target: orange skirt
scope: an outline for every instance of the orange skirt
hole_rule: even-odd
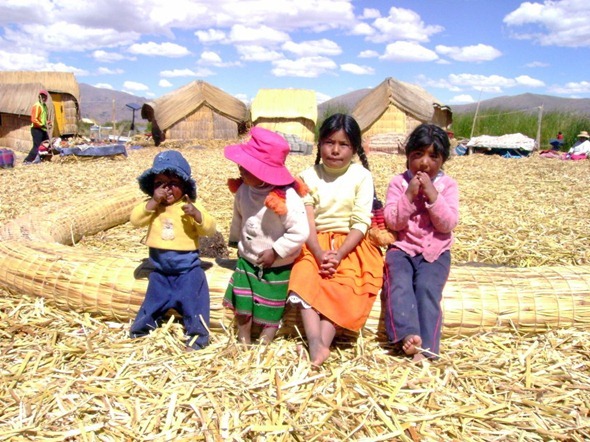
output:
[[[363,327],[370,313],[376,298],[382,288],[384,260],[380,250],[371,244],[367,239],[363,239],[349,255],[341,261],[335,275],[331,278],[323,277],[319,274],[319,267],[315,259],[305,245],[292,270],[289,285],[289,291],[295,293],[320,313],[339,326],[352,331],[358,331]],[[318,232],[319,244],[323,250],[338,249],[347,237],[345,233]]]

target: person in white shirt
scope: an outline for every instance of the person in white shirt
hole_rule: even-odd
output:
[[[577,135],[578,139],[570,149],[564,157],[564,159],[569,159],[573,160],[586,159],[590,153],[590,137],[587,131],[582,131]]]

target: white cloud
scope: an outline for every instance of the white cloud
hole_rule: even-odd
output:
[[[225,40],[226,36],[225,32],[219,30],[213,29],[208,30],[204,31],[199,30],[194,33],[195,35],[201,43],[212,43],[221,42]]]
[[[481,44],[461,47],[453,46],[437,45],[435,49],[437,53],[447,56],[455,61],[468,62],[474,62],[491,61],[501,56],[503,54],[498,50],[492,46]]]
[[[140,55],[169,57],[174,58],[182,57],[190,55],[190,51],[185,47],[172,43],[167,42],[163,43],[147,42],[149,43],[140,43],[131,45],[127,50],[131,53]]]
[[[150,90],[148,86],[142,83],[131,81],[125,81],[123,84],[123,88],[134,91],[145,91]]]
[[[381,14],[379,10],[374,8],[367,8],[363,9],[363,14],[358,18],[365,19],[375,19],[381,17]]]
[[[515,78],[516,83],[519,85],[525,86],[533,88],[543,87],[546,85],[543,81],[536,79],[530,77],[526,75],[522,75]]]
[[[323,93],[317,92],[316,90],[316,100],[317,104],[320,104],[331,99],[332,97]]]
[[[140,38],[140,34],[133,32],[124,32],[120,33],[112,29],[98,28],[86,28],[78,24],[62,22],[55,22],[46,26],[25,24],[18,28],[4,28],[6,40],[20,47],[26,48],[33,47],[39,50],[54,52],[77,52],[121,46],[131,44]]]
[[[40,66],[44,66],[47,62],[46,57],[38,54],[20,53],[10,52],[0,49],[0,70],[35,70]]]
[[[242,25],[233,26],[229,35],[229,40],[234,43],[259,44],[281,44],[291,39],[288,33],[276,30],[264,25],[256,28],[254,27],[249,27]]]
[[[367,66],[362,66],[355,64],[350,63],[346,63],[339,66],[342,71],[351,73],[357,75],[373,75],[375,72],[374,68]]]
[[[245,94],[236,94],[233,96],[246,104],[250,104],[252,100]]]
[[[103,63],[117,62],[126,59],[122,54],[112,52],[108,52],[104,50],[96,50],[92,52],[92,57],[97,61]]]
[[[549,89],[552,93],[569,95],[576,94],[586,94],[590,93],[590,81],[582,81],[580,82],[569,82],[562,86],[555,85],[550,87]]]
[[[44,2],[16,0],[5,0],[0,3],[0,27],[12,23],[33,23],[44,24],[47,22],[47,18],[51,13],[52,5],[48,2]]]
[[[113,86],[111,84],[105,83],[97,83],[93,86],[97,88],[101,88],[113,90]]]
[[[208,69],[202,68],[197,70],[193,70],[186,68],[188,69],[183,69],[165,70],[160,72],[161,77],[169,78],[186,77],[206,77],[214,75],[214,73]]]
[[[363,50],[365,51],[361,51],[358,56],[360,58],[375,58],[379,56],[379,54],[377,51],[371,50]]]
[[[520,76],[513,79],[498,75],[489,75],[489,76],[474,74],[450,74],[448,80],[451,84],[459,86],[463,88],[470,88],[481,91],[492,93],[502,93],[505,89],[520,86],[525,86],[529,88],[534,87],[540,87],[545,86],[543,82],[527,76]]]
[[[451,104],[465,104],[474,103],[475,101],[471,95],[467,94],[463,94],[452,97],[449,102]]]
[[[334,61],[328,58],[327,57],[316,57],[306,57],[293,60],[284,59],[273,62],[272,74],[278,77],[282,77],[289,76],[296,77],[315,78],[323,74],[336,70],[338,66]]]
[[[173,86],[173,84],[169,81],[165,79],[160,79],[159,83],[158,81],[158,86],[165,88],[169,88]]]
[[[386,47],[385,53],[379,57],[380,59],[399,62],[428,62],[437,60],[438,56],[435,52],[426,48],[415,42],[401,41],[397,41],[397,42],[389,44]]]
[[[282,45],[282,49],[292,53],[300,57],[323,55],[329,56],[333,56],[341,54],[342,50],[339,45],[332,41],[327,39],[320,39],[322,40],[305,41],[300,43],[296,43],[291,41],[286,42]]]
[[[212,51],[204,51],[201,55],[198,62],[201,65],[206,65],[218,67],[226,67],[238,65],[238,63],[232,62],[224,62],[220,56],[216,52]]]
[[[205,64],[218,65],[222,63],[222,60],[220,56],[216,53],[212,51],[204,51],[201,55],[199,61]]]
[[[78,76],[86,76],[90,74],[87,70],[78,68],[61,63],[47,63],[43,66],[39,66],[38,69],[33,69],[41,71],[64,72],[69,72],[73,73]]]
[[[534,61],[526,64],[525,65],[526,67],[533,68],[541,68],[548,67],[551,65],[548,63],[538,61]]]
[[[417,13],[408,9],[392,7],[389,11],[389,16],[377,18],[373,23],[378,32],[368,38],[368,40],[378,43],[388,42],[394,40],[408,40],[420,42],[428,42],[431,36],[443,31],[444,27],[437,25],[426,25]]]
[[[236,48],[237,51],[240,55],[240,60],[248,62],[250,61],[255,62],[266,62],[278,60],[283,59],[284,55],[281,53],[267,48],[263,46],[257,45],[237,45]]]
[[[124,70],[120,69],[114,69],[103,67],[99,67],[97,71],[97,74],[100,75],[115,75],[124,73]]]
[[[366,23],[358,23],[352,27],[351,34],[353,35],[370,36],[375,34],[376,33],[375,29],[368,24]]]
[[[524,2],[515,10],[504,17],[503,22],[514,31],[513,37],[518,39],[534,41],[544,46],[575,47],[590,47],[590,27],[588,23],[590,15],[590,3],[586,0],[572,0],[550,1],[546,0],[542,3]]]
[[[461,92],[462,90],[461,88],[455,85],[450,83],[448,79],[431,79],[422,74],[417,76],[416,80],[418,84],[422,86],[426,89],[435,88],[448,90],[452,92]]]

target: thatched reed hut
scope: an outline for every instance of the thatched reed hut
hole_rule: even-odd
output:
[[[158,138],[165,139],[187,140],[192,139],[235,139],[245,128],[245,124],[248,118],[246,105],[238,99],[218,88],[201,80],[196,80],[182,87],[153,101],[143,104],[141,111],[141,116],[152,123],[152,132],[156,144],[160,144]]]
[[[435,97],[419,86],[397,80],[389,77],[363,97],[355,106],[352,114],[358,122],[362,130],[364,139],[373,150],[397,149],[397,143],[405,138],[416,127],[422,123],[433,123],[446,129],[452,124],[452,113],[450,107],[439,104]]]
[[[32,142],[30,131],[30,114],[32,105],[38,100],[38,93],[41,88],[48,91],[50,95],[47,102],[49,117],[53,124],[52,137],[74,135],[77,131],[77,125],[79,117],[79,105],[80,95],[78,82],[72,73],[63,72],[0,71],[0,116],[2,123],[0,127],[0,145],[21,151],[29,150]]]
[[[303,141],[313,143],[315,139],[315,128],[317,120],[317,103],[315,91],[300,89],[260,89],[251,104],[251,112],[252,124],[277,132],[294,135]]]

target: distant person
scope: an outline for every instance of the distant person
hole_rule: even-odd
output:
[[[564,143],[564,138],[562,132],[560,131],[555,139],[551,139],[549,143],[552,147],[553,152],[554,151],[560,151]]]
[[[150,274],[145,298],[130,329],[130,337],[135,338],[147,335],[158,326],[162,318],[168,310],[174,309],[182,316],[187,337],[186,345],[188,349],[202,349],[209,344],[210,295],[205,273],[201,266],[199,250],[199,237],[204,236],[213,236],[216,231],[216,222],[197,199],[197,190],[195,181],[191,176],[191,166],[178,151],[168,150],[156,154],[152,168],[145,171],[138,179],[140,189],[150,197],[146,200],[135,206],[130,215],[130,223],[137,227],[148,226],[146,244],[149,248],[149,259],[154,269]]]
[[[248,345],[252,343],[252,324],[262,326],[259,342],[263,344],[270,343],[274,338],[280,325],[286,305],[288,285],[292,267],[309,235],[309,224],[301,195],[307,192],[302,182],[294,178],[285,166],[285,161],[290,150],[289,144],[281,135],[261,127],[252,127],[250,141],[225,147],[224,156],[238,165],[241,178],[228,181],[231,191],[235,194],[233,214],[228,242],[238,245],[239,258],[224,297],[223,305],[234,311],[238,330],[238,342]]]
[[[590,137],[587,131],[581,131],[577,136],[578,139],[565,155],[564,154],[563,159],[570,160],[576,160],[587,159],[590,152]]]
[[[450,155],[450,146],[447,134],[438,126],[431,124],[421,124],[411,133],[406,144],[406,171],[393,177],[388,186],[384,215],[387,227],[397,234],[397,239],[386,253],[386,271],[382,305],[385,311],[385,323],[388,340],[395,345],[415,361],[438,357],[442,324],[442,314],[441,303],[443,290],[450,272],[451,260],[450,248],[453,242],[453,229],[457,226],[459,217],[459,196],[457,182],[442,171],[442,167]]]
[[[312,365],[318,367],[329,357],[331,345],[336,332],[336,326],[356,332],[363,328],[383,283],[383,258],[380,250],[365,237],[371,223],[374,190],[374,185],[367,158],[361,142],[361,130],[353,116],[338,113],[327,118],[319,129],[318,150],[315,165],[303,171],[300,176],[311,191],[304,198],[310,230],[310,236],[293,268],[289,285],[289,302],[299,308],[307,340]],[[361,164],[352,160],[357,154]]]
[[[42,143],[46,141],[49,143],[48,127],[52,124],[48,120],[48,111],[46,103],[49,95],[46,90],[39,90],[38,99],[32,107],[31,114],[31,136],[32,134],[33,145],[30,151],[24,160],[24,164],[29,164],[38,163],[42,160],[39,154],[39,149]]]

